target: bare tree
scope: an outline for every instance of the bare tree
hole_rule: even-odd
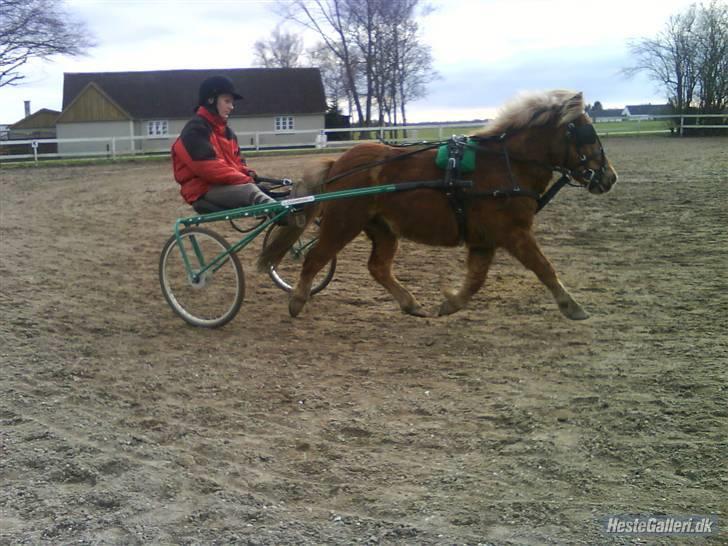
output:
[[[406,124],[407,119],[406,108],[408,103],[426,95],[426,85],[439,76],[432,68],[432,58],[429,47],[420,43],[418,26],[416,18],[419,0],[376,0],[376,16],[373,36],[374,50],[372,59],[375,100],[380,112],[380,120],[397,125],[400,120]],[[425,7],[419,15],[429,14],[429,8]]]
[[[273,32],[270,39],[256,41],[254,45],[254,62],[256,65],[268,68],[292,68],[300,65],[300,61],[303,51],[303,39],[298,35],[287,32],[283,32],[279,25]]]
[[[663,85],[671,101],[678,112],[683,112],[692,102],[696,85],[695,74],[695,54],[696,46],[694,38],[695,7],[691,6],[686,12],[670,17],[665,29],[655,38],[642,38],[630,44],[631,53],[637,60],[635,65],[625,70],[628,76],[640,72],[647,72],[649,77]]]
[[[339,107],[340,101],[348,99],[350,94],[348,86],[346,84],[346,78],[341,65],[331,51],[325,44],[320,43],[310,48],[307,52],[308,60],[311,66],[318,67],[321,73],[322,80],[327,98],[335,109]]]
[[[361,122],[365,119],[356,85],[356,69],[353,61],[355,57],[352,52],[350,28],[346,0],[294,0],[290,2],[281,1],[279,5],[282,13],[291,20],[317,33],[326,46],[342,65],[346,81],[346,87],[350,90],[351,98]]]
[[[405,109],[408,100],[424,95],[426,83],[433,78],[432,59],[428,49],[419,43],[415,12],[420,0],[288,0],[280,2],[281,11],[290,19],[317,33],[325,47],[340,66],[343,79],[340,89],[345,89],[352,107],[350,111],[356,113],[360,125],[370,125],[377,111],[379,121],[396,119],[398,110],[406,120]]]
[[[414,10],[415,4],[414,0],[410,0],[413,4],[400,17],[396,28],[395,65],[398,97],[394,105],[398,102],[403,124],[407,124],[406,108],[407,104],[425,96],[427,84],[440,77],[432,67],[433,61],[430,47],[420,43],[418,36],[418,28],[410,10]]]
[[[728,6],[717,0],[713,0],[709,5],[690,6],[686,11],[670,17],[664,30],[654,38],[643,38],[631,43],[630,48],[636,60],[635,65],[624,70],[627,75],[643,72],[662,85],[677,112],[684,113],[693,108],[698,108],[700,112],[721,112],[728,103]]]
[[[65,55],[76,56],[84,54],[87,49],[94,46],[93,38],[84,23],[73,18],[63,7],[63,2],[56,0],[0,0],[0,87],[8,85],[17,85],[25,78],[20,69],[32,58],[47,59],[56,55]]]
[[[714,1],[699,11],[697,23],[697,35],[696,39],[698,44],[697,59],[697,76],[699,84],[699,108],[702,113],[722,113],[728,106],[728,5]]]

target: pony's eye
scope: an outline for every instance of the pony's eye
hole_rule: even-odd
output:
[[[586,155],[581,155],[579,158],[580,161],[582,162],[586,162],[587,158]]]

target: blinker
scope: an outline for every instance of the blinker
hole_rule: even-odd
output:
[[[597,134],[592,124],[582,125],[583,126],[574,127],[570,130],[577,146],[592,144],[596,143],[597,139]]]

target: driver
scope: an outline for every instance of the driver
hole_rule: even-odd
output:
[[[216,75],[204,80],[199,87],[199,99],[195,117],[186,124],[172,147],[172,157],[174,177],[181,187],[180,192],[184,200],[200,214],[276,201],[264,193],[255,183],[255,172],[247,167],[245,160],[241,157],[236,135],[227,125],[227,121],[234,108],[234,101],[242,98],[235,90],[232,82],[228,77]]]

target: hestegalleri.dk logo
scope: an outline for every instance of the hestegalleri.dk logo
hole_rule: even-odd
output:
[[[654,516],[625,514],[603,517],[602,522],[604,532],[610,534],[620,534],[635,535],[639,534],[654,535],[709,535],[718,533],[718,525],[717,516],[713,515],[671,516],[666,515]]]

